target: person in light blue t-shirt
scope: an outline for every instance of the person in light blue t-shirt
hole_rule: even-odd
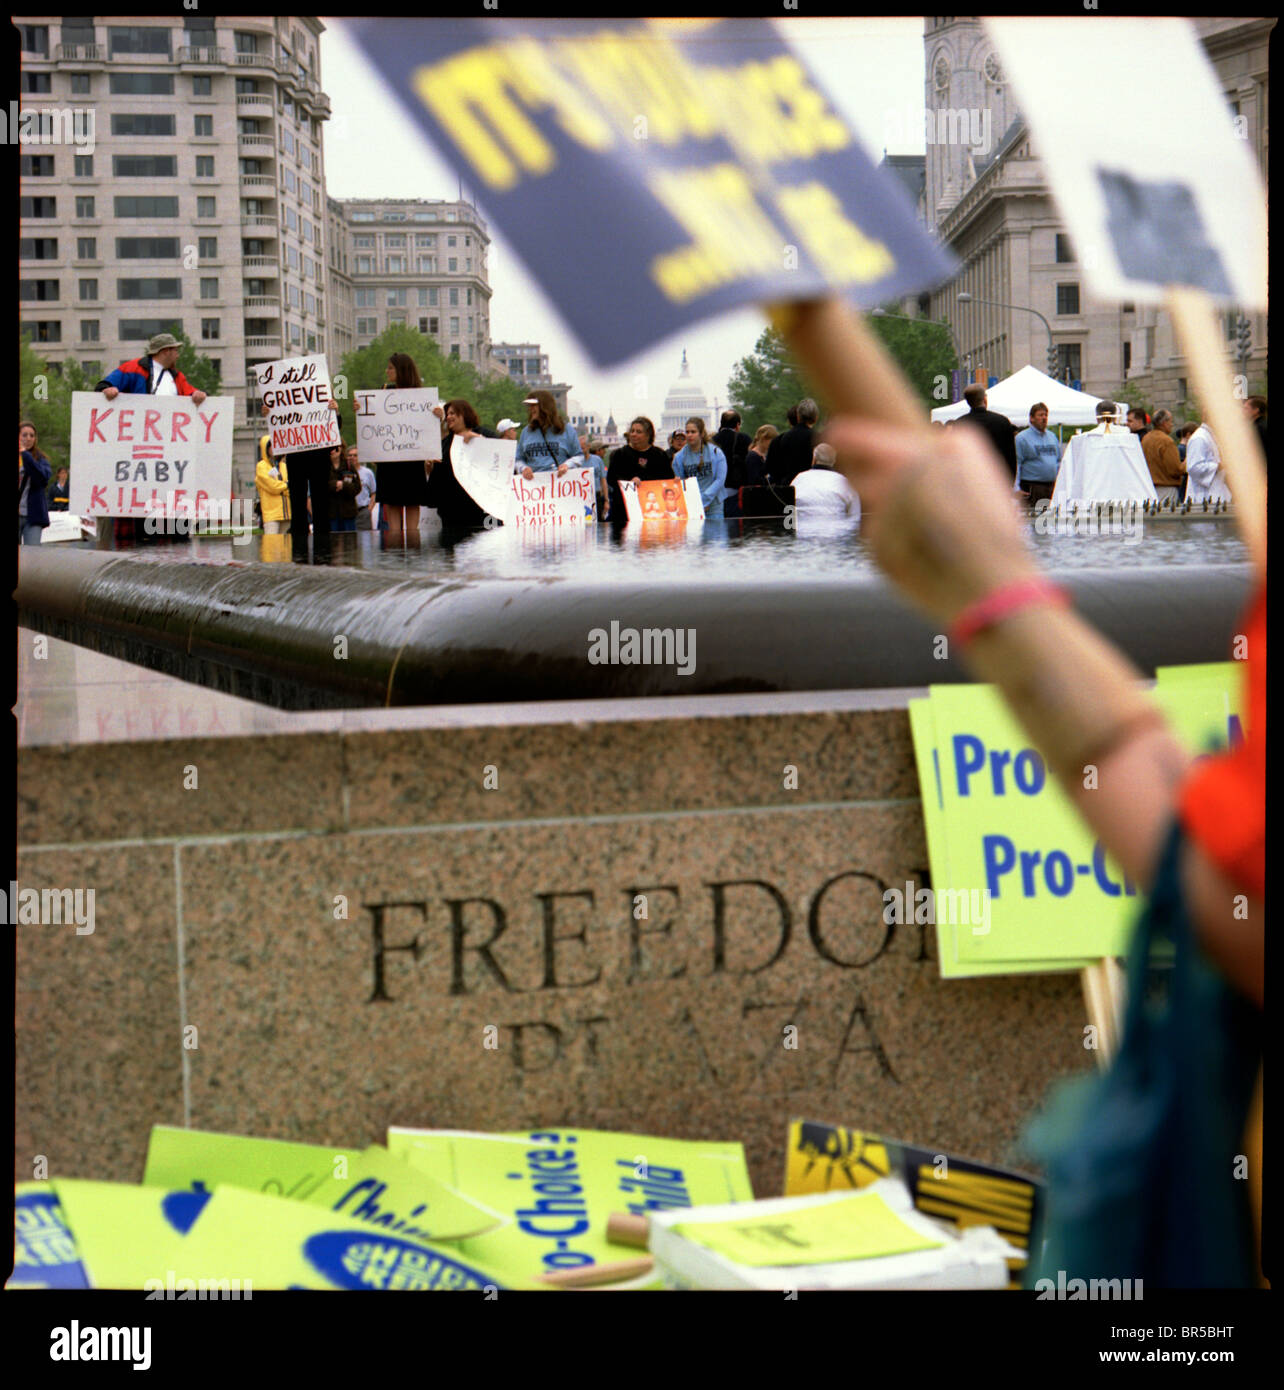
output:
[[[1052,497],[1061,458],[1061,445],[1056,436],[1047,430],[1049,414],[1047,405],[1041,402],[1031,406],[1029,414],[1030,426],[1016,435],[1014,443],[1017,463],[1017,482],[1020,489],[1028,493],[1031,506]]]
[[[699,417],[693,417],[687,421],[685,430],[686,444],[673,458],[672,465],[675,478],[693,477],[697,479],[706,520],[721,520],[724,516],[723,492],[727,469],[726,457],[720,448],[709,439],[705,421]]]
[[[535,472],[555,469],[560,477],[566,470],[567,460],[581,455],[582,447],[575,429],[563,420],[552,393],[546,390],[537,390],[523,403],[529,408],[529,421],[518,437],[515,459],[516,470],[529,480]]]

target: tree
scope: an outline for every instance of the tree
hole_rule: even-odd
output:
[[[762,425],[771,424],[783,431],[786,427],[786,411],[807,396],[813,396],[823,406],[821,398],[805,376],[780,335],[774,328],[768,327],[760,335],[753,353],[741,360],[733,370],[728,382],[728,392],[732,403],[742,416],[742,428],[751,435]]]
[[[948,328],[943,321],[896,317],[893,310],[885,316],[870,316],[866,321],[895,362],[928,411],[937,406],[948,404],[950,375],[959,365]]]
[[[348,392],[384,388],[387,363],[393,352],[404,352],[414,360],[425,385],[437,387],[441,401],[459,397],[470,401],[484,423],[492,425],[505,416],[525,420],[525,412],[520,405],[526,393],[522,387],[505,378],[485,379],[473,365],[451,355],[444,355],[435,340],[404,324],[393,324],[369,344],[344,355],[338,374],[346,378]]]
[[[194,344],[183,331],[181,324],[176,322],[168,330],[181,343],[177,367],[192,387],[209,395],[219,395],[221,387],[220,375],[210,358],[198,352]],[[92,389],[92,384],[85,389]]]

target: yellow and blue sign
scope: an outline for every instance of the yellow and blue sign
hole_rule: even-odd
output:
[[[931,288],[954,274],[954,261],[919,225],[907,195],[894,178],[881,174],[806,67],[775,29],[764,20],[358,20],[350,31],[420,128],[459,170],[598,365],[611,366],[689,324],[749,303],[813,298],[839,291],[864,308]]]

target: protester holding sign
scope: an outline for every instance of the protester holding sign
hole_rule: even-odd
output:
[[[420,508],[427,504],[428,487],[426,469],[428,460],[411,460],[392,457],[380,461],[379,484],[379,498],[389,524],[389,540],[399,544],[404,530],[406,540],[413,546],[419,543]],[[416,362],[407,353],[395,352],[388,359],[385,376],[389,389],[422,389],[423,384]]]
[[[34,424],[23,420],[20,424],[19,501],[19,544],[41,544],[43,529],[49,525],[49,514],[46,493],[52,470],[49,461],[37,445],[37,435]]]
[[[487,514],[460,484],[451,464],[451,443],[457,434],[467,441],[479,434],[491,437],[491,433],[483,428],[473,406],[465,399],[452,399],[434,410],[445,426],[442,439],[442,459],[432,465],[428,478],[427,505],[437,510],[443,530],[456,531],[480,528],[486,524]]]
[[[704,419],[692,416],[686,423],[686,444],[673,459],[674,478],[694,477],[698,482],[706,520],[720,520],[724,518],[723,491],[727,468],[726,457],[708,435]]]
[[[613,451],[610,456],[607,472],[609,495],[609,520],[614,527],[622,527],[628,523],[624,503],[619,487],[620,480],[630,480],[634,482],[663,480],[674,477],[669,454],[655,445],[655,427],[647,417],[636,417],[626,431],[626,443]]]
[[[190,385],[176,366],[182,346],[172,334],[158,333],[149,340],[145,356],[122,364],[97,383],[94,389],[101,392],[110,400],[120,393],[191,396],[198,407],[205,401],[206,394]]]
[[[579,438],[574,428],[563,420],[552,393],[546,390],[537,390],[522,403],[528,407],[529,421],[519,436],[516,457],[517,468],[528,481],[535,471],[546,471],[556,467],[559,477],[565,472],[568,459],[581,456],[582,450]]]
[[[289,494],[289,513],[292,555],[295,560],[307,560],[309,515],[313,532],[313,559],[319,562],[328,561],[330,554],[330,449],[323,447],[294,452],[289,455],[289,469],[287,475]],[[329,408],[339,417],[339,404],[330,397]],[[265,403],[262,414],[268,415],[268,407]]]

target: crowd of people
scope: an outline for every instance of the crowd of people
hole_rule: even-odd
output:
[[[714,435],[701,417],[692,417],[660,447],[652,420],[642,415],[629,422],[623,443],[609,451],[602,440],[581,435],[562,417],[552,392],[540,389],[525,399],[526,423],[504,417],[488,429],[469,400],[452,399],[434,408],[443,428],[440,460],[385,460],[376,470],[359,461],[354,442],[273,458],[268,434],[260,439],[255,482],[264,534],[290,534],[295,557],[305,555],[311,531],[314,555],[327,556],[332,532],[372,530],[376,524],[390,544],[418,545],[421,508],[435,509],[445,532],[457,533],[485,527],[488,515],[457,478],[451,461],[452,441],[480,436],[516,441],[514,471],[529,480],[538,472],[564,473],[571,466],[592,468],[599,520],[621,527],[628,523],[620,483],[695,479],[707,520],[735,519],[744,515],[746,489],[768,489],[777,503],[770,512],[860,518],[860,499],[836,464],[834,451],[818,437],[819,409],[810,397],[787,410],[784,430],[765,423],[749,436],[736,409],[724,410]],[[1137,436],[1160,501],[1230,500],[1218,446],[1207,424],[1195,419],[1178,427],[1172,411],[1163,407],[1150,414],[1135,405],[1127,412],[1127,428]],[[1032,404],[1025,429],[989,409],[986,388],[972,384],[963,392],[969,411],[954,422],[986,434],[1019,494],[1032,507],[1051,499],[1064,452],[1043,401]],[[68,468],[54,466],[39,446],[34,424],[20,422],[19,542],[36,545],[53,512],[68,510]],[[96,384],[108,400],[121,393],[191,396],[197,405],[205,398],[177,369],[179,342],[164,332],[149,340],[146,354],[122,364]],[[416,389],[423,385],[413,358],[401,352],[392,354],[384,372],[387,390]],[[1243,405],[1266,450],[1267,400],[1254,394]],[[111,520],[114,536],[141,539],[141,527],[125,517]],[[1115,403],[1103,400],[1097,407],[1099,433],[1117,420]]]
[[[1232,500],[1218,445],[1207,423],[1196,418],[1177,427],[1172,410],[1160,408],[1152,414],[1135,405],[1127,410],[1126,427],[1138,440],[1159,501],[1175,503]],[[1015,427],[1006,415],[989,410],[986,388],[973,384],[963,391],[969,412],[944,427],[964,424],[984,432],[1007,469],[1015,489],[1033,506],[1051,500],[1064,452],[1061,442],[1048,428],[1049,410],[1043,401],[1030,406],[1028,427]],[[1267,446],[1267,399],[1254,394],[1243,401],[1243,409],[1258,434],[1265,457]],[[1104,399],[1096,407],[1097,426],[1089,433],[1100,433],[1117,426],[1118,406]]]

